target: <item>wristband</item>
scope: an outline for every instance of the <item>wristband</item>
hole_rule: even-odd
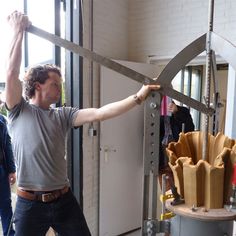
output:
[[[137,95],[136,93],[133,97],[134,100],[137,105],[139,105],[143,102],[142,101]]]

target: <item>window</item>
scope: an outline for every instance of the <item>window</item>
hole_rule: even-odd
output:
[[[203,67],[201,66],[187,66],[179,72],[176,76],[172,81],[172,84],[175,90],[176,90],[196,100],[201,101],[201,97],[202,77]],[[192,108],[190,108],[190,112],[192,116],[194,124],[195,124],[195,129],[198,130],[200,129],[200,112]],[[179,102],[175,102],[178,103],[176,104],[183,105],[183,104]]]
[[[55,1],[42,0],[40,1],[25,1],[24,9],[32,23],[34,25],[46,31],[54,34],[57,26],[56,23],[60,23],[60,21],[55,21]],[[51,43],[39,37],[32,34],[27,34],[26,40],[25,55],[25,67],[28,67],[30,65],[34,65],[40,63],[55,63],[55,46]],[[48,9],[45,12],[45,6]]]
[[[0,56],[0,82],[3,83],[4,83],[5,79],[5,74],[6,62],[9,45],[11,38],[11,31],[7,21],[7,16],[12,13],[15,9],[22,11],[23,7],[22,1],[14,0],[10,1],[7,1],[3,3],[5,4],[1,4],[0,11],[0,28],[2,32],[0,48],[1,53]],[[2,92],[4,88],[5,87],[1,85],[0,92]]]
[[[0,58],[0,82],[5,82],[5,69],[7,56],[9,45],[11,38],[11,32],[10,27],[7,22],[7,16],[15,10],[28,13],[30,19],[34,25],[54,34],[55,32],[55,28],[60,26],[55,25],[61,22],[55,20],[56,5],[58,1],[51,0],[31,1],[24,0],[24,1],[13,0],[7,2],[1,6],[0,11],[0,26],[4,35],[1,40],[0,49],[1,53]],[[25,38],[25,42],[23,52],[21,73],[20,78],[22,78],[25,70],[24,68],[34,64],[43,63],[54,63],[58,64],[55,51],[55,46],[49,42],[31,34],[27,34]],[[4,91],[4,86],[0,86],[0,92]],[[45,13],[45,6],[47,6],[47,10]]]

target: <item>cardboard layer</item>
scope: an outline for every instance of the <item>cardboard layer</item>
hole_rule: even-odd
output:
[[[231,184],[233,170],[233,166],[236,161],[236,141],[231,139],[220,133],[215,136],[208,134],[208,151],[206,160],[202,160],[203,136],[203,132],[194,131],[196,132],[182,133],[180,134],[178,142],[173,142],[169,144],[166,150],[169,161],[169,165],[172,170],[174,177],[174,181],[179,193],[185,200],[185,204],[198,207],[203,206],[210,209],[222,208],[224,204],[228,204],[231,195],[232,187],[232,182]]]

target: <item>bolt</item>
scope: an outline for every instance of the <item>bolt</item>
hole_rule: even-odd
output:
[[[150,108],[152,109],[156,109],[157,108],[157,104],[152,102],[150,104]]]

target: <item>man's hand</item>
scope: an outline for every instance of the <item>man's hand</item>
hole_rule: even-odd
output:
[[[16,174],[14,173],[10,173],[8,177],[10,185],[13,185],[16,181]]]
[[[137,92],[137,97],[142,101],[144,101],[148,95],[150,91],[154,90],[158,90],[160,89],[160,85],[155,84],[153,85],[143,85],[141,89]]]
[[[14,12],[10,14],[7,18],[7,19],[9,23],[12,27],[15,32],[19,32],[23,31],[32,24],[31,23],[29,20],[28,16],[20,12],[16,11],[14,11]]]

